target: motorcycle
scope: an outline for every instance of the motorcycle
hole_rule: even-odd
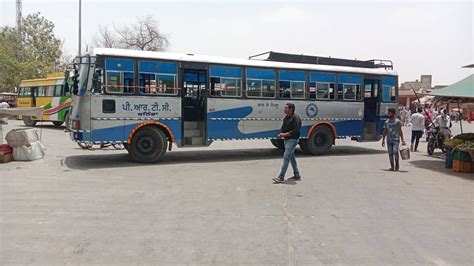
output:
[[[439,127],[433,127],[435,128],[431,128],[428,132],[428,138],[427,151],[429,155],[433,155],[435,149],[441,149],[442,152],[445,153],[444,138],[444,136]]]

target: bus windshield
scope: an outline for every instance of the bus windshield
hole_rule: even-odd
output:
[[[92,64],[93,64],[90,56],[86,56],[82,57],[76,58],[74,65],[74,73],[75,71],[74,80],[74,86],[73,93],[76,94],[82,95],[83,94],[87,91],[89,78],[90,78],[90,74],[92,67],[93,69]]]

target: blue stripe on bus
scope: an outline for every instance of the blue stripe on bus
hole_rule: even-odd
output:
[[[306,81],[306,72],[302,71],[296,71],[280,70],[280,80],[291,81]]]
[[[133,72],[134,70],[134,65],[133,60],[127,59],[117,59],[107,58],[105,61],[106,70],[125,71],[129,71]]]
[[[251,68],[247,68],[246,71],[246,77],[249,79],[256,79],[275,80],[276,78],[276,71],[267,69],[261,69]]]
[[[210,76],[223,77],[229,77],[238,78],[242,78],[242,68],[238,67],[218,66],[217,66],[213,65],[215,66],[210,66],[209,70]]]
[[[358,84],[362,84],[362,77],[361,75],[349,74],[339,74],[338,79],[340,84],[341,83],[347,83]]]
[[[310,81],[315,82],[334,83],[335,83],[336,79],[336,75],[333,73],[327,73],[315,72],[311,72],[310,75]]]
[[[382,80],[382,85],[396,86],[396,78],[394,77],[383,77]]]
[[[138,70],[140,72],[160,73],[167,74],[177,74],[178,72],[178,68],[176,63],[159,62],[153,61],[139,61]]]

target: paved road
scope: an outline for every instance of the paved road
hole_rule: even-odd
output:
[[[474,236],[473,175],[456,173],[444,169],[441,153],[431,158],[424,152],[413,154],[411,160],[402,162],[400,172],[383,171],[388,167],[387,155],[378,143],[357,143],[341,140],[328,156],[314,157],[297,154],[303,181],[272,184],[271,180],[278,172],[282,155],[266,141],[218,142],[205,149],[180,149],[167,154],[163,162],[153,165],[131,163],[126,152],[113,150],[85,151],[78,148],[61,129],[41,125],[42,141],[48,148],[45,159],[29,162],[16,162],[0,165],[0,211],[0,264],[134,264],[143,263],[176,264],[276,264],[280,265],[319,264],[365,264],[369,265],[402,264],[473,265]],[[11,121],[6,130],[20,126],[19,121]],[[426,151],[426,144],[422,142],[420,150]],[[464,130],[474,131],[474,124]]]

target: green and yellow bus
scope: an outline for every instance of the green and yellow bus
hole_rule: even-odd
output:
[[[50,121],[57,127],[61,126],[66,120],[66,124],[69,118],[69,110],[72,102],[71,91],[72,79],[69,78],[65,83],[65,78],[64,73],[59,72],[48,74],[46,78],[26,80],[22,80],[17,99],[17,107],[35,107],[44,106],[44,112],[41,121]],[[35,120],[27,116],[20,117],[17,119],[22,119],[27,126],[35,126],[39,120]]]

